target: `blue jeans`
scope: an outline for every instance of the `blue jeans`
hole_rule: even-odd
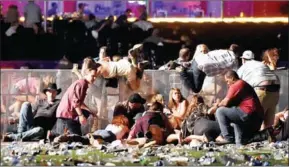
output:
[[[226,108],[228,107],[221,107],[217,109],[216,113],[216,117],[218,121],[221,131],[222,136],[227,140],[233,142],[235,138],[235,143],[237,144],[241,144],[245,142],[244,140],[245,140],[251,137],[255,132],[259,131],[261,125],[263,120],[257,116],[257,114],[252,113],[254,114],[249,115],[242,111],[240,108],[236,107]]]
[[[24,102],[21,107],[19,120],[18,129],[18,133],[16,134],[10,134],[9,136],[14,140],[20,140],[24,141],[35,140],[42,138],[44,136],[44,132],[43,128],[39,127],[33,127],[33,116],[31,104],[28,102]]]
[[[199,93],[201,91],[206,74],[198,68],[198,65],[196,61],[194,59],[189,69],[184,71],[180,73],[181,77],[184,81],[184,84],[189,88],[191,88],[194,93]]]

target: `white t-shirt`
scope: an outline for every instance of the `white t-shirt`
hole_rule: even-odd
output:
[[[246,62],[239,68],[237,72],[239,77],[243,80],[245,81],[253,87],[254,87],[258,86],[261,82],[266,81],[278,81],[279,83],[279,79],[278,76],[273,72],[275,71],[270,70],[268,66],[259,61],[252,60]]]
[[[122,130],[123,128],[120,126],[119,126],[112,124],[108,124],[106,128],[105,129],[105,130],[110,131],[117,136]]]

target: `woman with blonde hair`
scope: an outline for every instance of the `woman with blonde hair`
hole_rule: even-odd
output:
[[[172,88],[170,91],[169,96],[168,108],[170,109],[172,113],[169,117],[169,119],[174,129],[180,129],[181,125],[181,123],[185,117],[188,105],[188,101],[182,96],[180,89],[176,88]]]
[[[179,144],[181,141],[181,130],[180,132],[182,121],[185,119],[186,113],[188,106],[188,102],[181,94],[180,89],[176,88],[172,88],[170,91],[169,96],[168,108],[170,109],[171,113],[168,117],[169,119],[169,121],[175,132],[174,134],[170,134],[167,138],[166,141],[169,143],[171,143],[177,140],[178,140]]]
[[[267,49],[263,54],[262,60],[263,60],[262,62],[266,65],[272,70],[276,70],[277,68],[277,62],[279,58],[278,48],[277,50],[277,48],[273,48],[271,49]]]

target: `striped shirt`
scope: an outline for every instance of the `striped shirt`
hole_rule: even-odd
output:
[[[198,68],[205,73],[206,73],[207,76],[215,76],[219,74],[223,74],[227,71],[236,68],[238,64],[235,54],[231,51],[227,50],[215,50],[210,52],[206,54],[199,53],[201,54],[196,55],[195,60],[198,65]]]

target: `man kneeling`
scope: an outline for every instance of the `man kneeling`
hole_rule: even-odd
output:
[[[235,137],[235,144],[243,144],[247,141],[244,140],[251,138],[255,133],[259,131],[264,117],[264,112],[260,102],[253,88],[249,84],[244,81],[240,79],[235,71],[228,71],[225,75],[225,79],[229,87],[226,97],[219,103],[216,103],[213,108],[208,111],[216,111],[216,117],[218,121],[221,131],[222,137],[225,138],[219,142],[223,144],[229,143],[233,143]]]

